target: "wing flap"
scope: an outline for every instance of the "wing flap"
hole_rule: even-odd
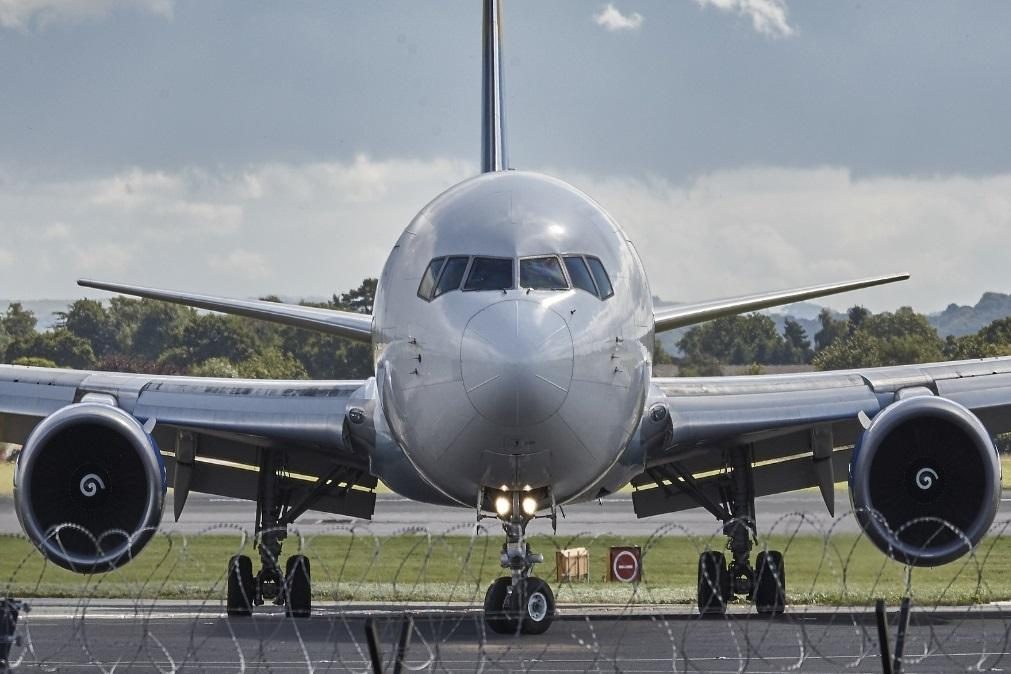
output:
[[[652,487],[635,490],[632,495],[633,505],[636,515],[641,518],[661,514],[677,512],[700,507],[699,499],[691,494],[687,482],[674,474],[660,468],[651,470],[661,484],[657,485],[651,478]],[[755,494],[758,497],[818,486],[820,482],[815,463],[809,455],[756,466],[753,470]],[[705,498],[716,504],[722,503],[721,475],[710,475],[694,479],[695,487],[701,491]],[[833,471],[836,476],[846,476],[853,449],[847,448],[833,452],[831,458]]]
[[[370,342],[372,319],[370,315],[268,301],[235,299],[198,294],[82,279],[78,281],[78,285],[203,309],[268,321],[335,335],[359,341]]]
[[[828,284],[722,299],[658,309],[654,311],[655,332],[659,332],[697,324],[722,317],[740,314],[825,296],[891,283],[908,279],[909,275],[904,273],[862,279],[839,283]]]
[[[370,520],[374,512],[376,497],[375,492],[354,488],[358,483],[352,478],[337,479],[331,484],[324,481],[325,475],[315,480],[284,475],[281,479],[281,489],[286,492],[290,503],[294,505],[307,498],[314,489],[319,489],[319,493],[313,494],[311,510]],[[252,466],[244,467],[197,461],[193,467],[188,490],[239,499],[256,501],[260,481],[259,472]],[[165,459],[169,485],[175,484],[177,467],[174,456],[168,455]]]

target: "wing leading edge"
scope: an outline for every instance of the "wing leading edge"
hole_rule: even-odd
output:
[[[267,301],[224,298],[206,295],[82,279],[77,285],[203,309],[279,323],[365,342],[370,341],[372,320],[370,315]]]
[[[655,330],[659,332],[697,324],[717,318],[745,313],[806,300],[895,282],[908,279],[910,274],[902,273],[861,279],[852,281],[799,288],[675,306],[654,311]]]

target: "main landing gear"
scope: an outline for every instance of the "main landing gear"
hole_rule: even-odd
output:
[[[786,578],[783,554],[777,551],[762,551],[757,555],[754,567],[750,564],[750,555],[758,536],[755,523],[754,489],[750,448],[736,448],[730,452],[728,477],[721,486],[722,504],[714,503],[696,488],[690,476],[681,475],[686,491],[695,490],[695,498],[723,521],[723,532],[728,540],[729,561],[723,552],[708,550],[700,554],[698,568],[698,610],[701,615],[724,615],[730,601],[737,595],[745,596],[754,603],[759,614],[776,615],[784,613],[786,602]]]
[[[292,555],[286,561],[283,572],[280,566],[282,544],[287,534],[287,527],[305,507],[289,508],[286,495],[280,486],[280,477],[283,471],[283,455],[278,452],[262,450],[258,489],[255,546],[260,558],[261,569],[254,576],[251,558],[243,554],[234,556],[228,562],[226,606],[228,616],[250,616],[253,607],[271,601],[276,605],[284,605],[287,617],[306,618],[311,615],[311,576],[309,559],[303,555]]]
[[[485,620],[489,629],[499,634],[542,634],[551,626],[555,613],[555,599],[552,591],[545,581],[531,575],[533,565],[543,561],[543,555],[532,552],[526,540],[526,527],[536,511],[537,504],[534,498],[516,492],[502,494],[496,497],[495,509],[502,521],[507,540],[502,549],[501,566],[510,571],[510,575],[496,579],[487,590],[484,601]]]

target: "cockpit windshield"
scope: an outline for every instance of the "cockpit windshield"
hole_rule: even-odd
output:
[[[515,269],[515,260],[511,258],[489,257],[452,256],[433,258],[422,276],[417,295],[427,302],[454,290],[473,291],[503,291],[516,288]],[[530,290],[544,290],[561,291],[573,288],[587,292],[603,300],[613,295],[614,291],[604,266],[598,258],[579,254],[561,256],[551,255],[523,258],[519,260],[519,287]]]
[[[568,289],[569,285],[562,271],[561,264],[556,256],[521,259],[520,263],[520,286],[524,288],[547,290],[561,290]]]
[[[474,257],[467,280],[463,288],[464,291],[500,290],[513,289],[513,259],[505,258]]]
[[[435,290],[434,297],[437,297],[447,292],[458,289],[463,278],[469,259],[468,257],[449,257],[446,263]]]

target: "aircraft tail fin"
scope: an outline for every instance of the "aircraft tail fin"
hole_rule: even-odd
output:
[[[503,88],[501,54],[501,0],[484,0],[483,5],[482,139],[482,173],[508,170],[508,164],[505,142],[505,126],[503,104]]]

